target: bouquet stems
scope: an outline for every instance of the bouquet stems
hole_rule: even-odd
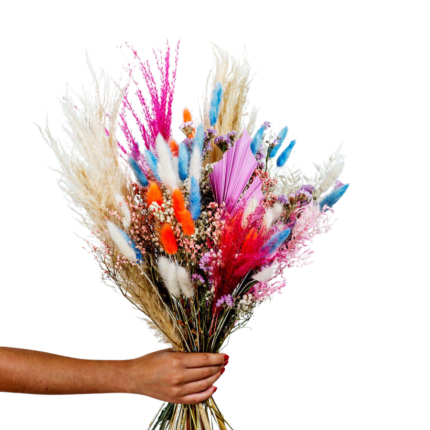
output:
[[[205,402],[192,405],[187,405],[173,404],[169,403],[162,406],[154,419],[149,426],[149,430],[211,430],[216,429],[223,430],[227,430],[227,426],[232,429],[230,425],[225,419],[212,397]]]

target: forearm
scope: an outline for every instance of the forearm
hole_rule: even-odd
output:
[[[42,352],[11,348],[0,348],[0,391],[9,392],[16,392],[36,394],[73,394],[96,393],[119,393],[130,392],[130,384],[129,369],[131,365],[131,361],[88,360],[76,359]]]

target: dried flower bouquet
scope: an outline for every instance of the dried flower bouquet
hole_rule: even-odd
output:
[[[286,142],[288,127],[273,132],[269,122],[265,122],[254,132],[257,111],[248,112],[248,92],[250,85],[250,68],[247,61],[232,58],[225,51],[215,47],[215,66],[208,79],[207,97],[199,119],[193,120],[188,109],[183,109],[182,142],[172,137],[172,106],[178,60],[178,48],[173,63],[168,46],[164,53],[155,51],[157,80],[148,61],[141,61],[136,51],[131,49],[133,61],[127,68],[129,79],[125,85],[116,84],[103,72],[98,78],[93,71],[94,83],[92,89],[74,97],[67,94],[62,101],[70,144],[63,145],[53,137],[48,127],[42,133],[60,162],[60,185],[68,196],[80,220],[93,234],[87,244],[101,268],[105,282],[118,288],[121,293],[144,314],[157,336],[178,351],[193,352],[219,352],[230,335],[247,324],[255,308],[285,286],[285,269],[306,264],[311,254],[309,247],[312,237],[330,230],[332,208],[349,186],[338,181],[345,159],[338,151],[324,164],[316,166],[317,173],[312,179],[286,166],[296,141]],[[212,397],[202,405],[163,405],[149,429],[225,429],[229,426]]]

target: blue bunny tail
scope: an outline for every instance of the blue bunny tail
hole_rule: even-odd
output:
[[[259,128],[255,134],[251,142],[250,147],[253,154],[256,155],[260,147],[263,134],[265,130],[265,127],[263,126]]]
[[[132,169],[139,184],[143,187],[147,187],[148,185],[148,181],[146,176],[134,158],[130,157],[129,158],[129,163]]]
[[[222,86],[220,82],[217,82],[214,88],[211,101],[209,112],[209,117],[211,126],[213,127],[216,123],[218,119],[219,114],[219,110],[222,99]]]
[[[189,162],[189,153],[187,148],[185,144],[184,143],[180,143],[179,147],[178,164],[178,170],[179,178],[183,181],[188,178]]]
[[[192,219],[195,220],[199,218],[201,211],[201,197],[200,192],[199,183],[195,177],[191,175],[190,188],[189,199],[190,211]]]
[[[286,229],[273,235],[269,241],[264,245],[262,249],[263,251],[267,251],[269,254],[273,254],[284,242],[289,236],[291,232],[290,228]]]
[[[336,203],[338,202],[340,198],[344,195],[349,186],[349,184],[345,184],[334,190],[326,196],[319,202],[320,209],[321,211],[326,204],[330,207],[331,207]]]
[[[296,143],[296,140],[293,140],[289,145],[280,155],[277,160],[277,165],[278,167],[282,167],[286,162],[290,156],[291,152],[294,147]]]
[[[202,153],[203,150],[204,138],[204,131],[203,124],[201,124],[197,127],[196,131],[193,145],[197,145]]]
[[[161,180],[158,174],[158,160],[154,153],[149,150],[145,150],[144,156],[146,161],[151,169],[154,175],[158,181],[162,181]]]

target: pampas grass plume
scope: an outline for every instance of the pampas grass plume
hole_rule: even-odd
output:
[[[162,193],[159,187],[155,182],[151,182],[146,195],[147,199],[147,205],[149,206],[154,202],[155,202],[160,206],[160,208],[163,203],[163,198]]]
[[[178,245],[172,228],[171,225],[166,223],[167,224],[164,224],[160,231],[160,240],[166,253],[170,255],[176,254],[178,250]]]
[[[128,206],[124,201],[123,197],[119,194],[115,194],[115,199],[118,205],[123,216],[123,224],[126,229],[130,226],[131,222],[131,214]]]

